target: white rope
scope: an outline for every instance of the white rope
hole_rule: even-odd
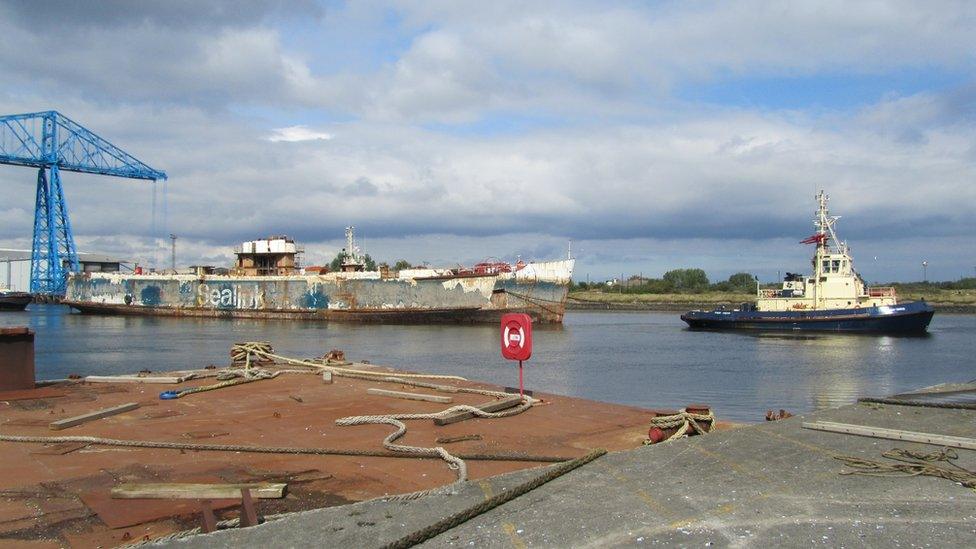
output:
[[[468,405],[457,405],[435,413],[389,414],[379,415],[353,416],[337,419],[336,424],[340,426],[346,426],[372,424],[389,424],[398,429],[384,438],[383,446],[390,451],[429,457],[438,456],[446,462],[450,468],[456,472],[456,483],[467,481],[467,470],[465,462],[461,459],[451,454],[442,447],[421,447],[398,444],[394,442],[405,434],[407,430],[406,425],[400,420],[436,419],[444,417],[457,412],[468,412],[478,417],[485,418],[499,418],[511,416],[522,413],[533,405],[534,401],[524,396],[522,402],[517,406],[501,412],[487,412],[476,407]],[[417,494],[426,493],[422,491]]]
[[[329,371],[338,376],[350,374],[365,376],[387,377],[390,373],[380,372],[374,372],[338,367],[310,361],[295,359],[275,354],[268,350],[271,346],[264,342],[246,342],[234,344],[232,348],[232,357],[245,353],[249,359],[251,355],[264,358],[279,360],[288,364],[299,365]],[[464,377],[449,375],[425,374],[395,374],[400,378],[418,378],[466,381]]]

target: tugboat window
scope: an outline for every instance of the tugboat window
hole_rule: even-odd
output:
[[[835,273],[840,272],[840,260],[834,260],[832,261],[831,272]]]
[[[829,272],[830,265],[830,261],[825,259],[822,263],[822,271],[825,272]]]

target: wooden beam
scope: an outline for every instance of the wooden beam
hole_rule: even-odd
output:
[[[477,440],[482,440],[482,436],[479,434],[469,434],[467,435],[463,435],[452,437],[442,437],[435,440],[436,443],[441,444],[455,443],[457,442]]]
[[[139,376],[126,375],[122,376],[86,376],[83,381],[94,383],[133,383],[156,384],[178,384],[193,378],[193,376],[180,377],[166,376]]]
[[[240,499],[242,495],[242,490],[248,490],[253,498],[262,499],[283,498],[287,484],[283,483],[208,484],[176,483],[125,483],[111,489],[111,497],[117,499]]]
[[[486,412],[497,412],[511,408],[518,405],[522,402],[522,397],[518,395],[498,400],[493,400],[474,407]],[[472,412],[463,411],[459,411],[440,418],[435,418],[435,424],[441,426],[455,423],[476,417]]]
[[[830,422],[804,422],[801,427],[808,429],[885,439],[905,441],[967,449],[976,450],[976,438],[970,438],[928,433],[901,430],[859,425]]]
[[[52,422],[48,425],[51,430],[59,430],[106,417],[133,410],[139,407],[139,403],[129,403],[81,415]]]
[[[412,400],[440,403],[449,403],[453,402],[452,397],[422,394],[388,390],[373,388],[367,389],[367,394]]]

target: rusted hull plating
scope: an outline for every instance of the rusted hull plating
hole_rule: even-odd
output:
[[[445,277],[380,279],[368,273],[354,273],[353,277],[336,274],[321,276],[253,277],[159,275],[122,275],[114,273],[77,273],[69,277],[65,303],[84,313],[107,314],[183,316],[223,318],[258,318],[389,323],[496,323],[505,312],[525,312],[541,323],[562,323],[573,262],[569,260],[532,264],[521,272],[473,277]]]

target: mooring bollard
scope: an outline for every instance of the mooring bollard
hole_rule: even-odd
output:
[[[17,327],[15,328],[0,328],[0,391],[35,389],[34,340],[35,336],[33,331],[26,327]]]

